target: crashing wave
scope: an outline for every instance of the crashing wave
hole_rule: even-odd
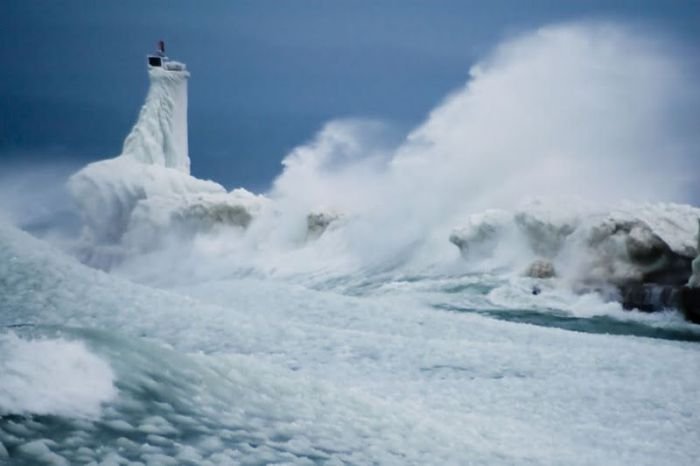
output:
[[[0,349],[4,357],[0,361],[0,370],[4,376],[0,378],[0,415],[13,414],[30,414],[96,418],[100,415],[102,403],[116,398],[117,391],[114,385],[114,374],[109,364],[91,353],[83,344],[59,339],[26,341],[11,333],[0,334]]]
[[[399,142],[386,137],[383,126],[360,121],[331,122],[309,144],[297,148],[283,161],[284,169],[265,198],[240,189],[229,193],[219,184],[190,177],[186,134],[187,70],[149,70],[151,84],[145,105],[118,158],[89,165],[71,178],[69,187],[84,218],[82,257],[89,264],[106,266],[129,253],[143,253],[159,247],[171,236],[186,237],[231,228],[244,233],[218,238],[207,251],[230,267],[251,271],[328,276],[332,271],[402,269],[417,272],[446,270],[454,252],[444,239],[455,222],[471,213],[465,226],[452,232],[450,239],[477,270],[525,271],[530,277],[561,277],[575,286],[594,287],[642,282],[688,282],[691,259],[698,253],[693,239],[698,208],[673,204],[627,204],[614,208],[531,205],[518,209],[518,203],[525,195],[555,200],[574,197],[609,206],[612,199],[648,199],[648,186],[654,186],[656,198],[687,202],[687,173],[695,139],[666,127],[688,85],[682,67],[662,48],[640,47],[647,43],[627,30],[581,26],[546,28],[500,46],[492,56],[473,67],[469,83],[432,111],[427,120]],[[659,149],[666,159],[662,183],[659,179]],[[623,72],[643,64],[645,74]]]

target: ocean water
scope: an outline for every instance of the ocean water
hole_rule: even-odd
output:
[[[590,239],[607,220],[642,222],[647,227],[628,233],[642,243],[656,235],[677,252],[696,248],[698,208],[692,206],[688,175],[697,136],[673,121],[693,109],[692,76],[666,48],[671,46],[616,25],[567,24],[544,28],[504,42],[472,69],[468,83],[436,107],[424,122],[397,144],[389,140],[384,123],[359,120],[331,121],[314,139],[289,154],[271,191],[256,195],[190,177],[186,147],[186,84],[189,74],[153,75],[145,105],[119,157],[87,166],[65,181],[76,207],[70,222],[61,208],[29,214],[26,199],[5,197],[0,225],[0,465],[99,465],[428,464],[693,465],[700,455],[697,393],[700,387],[700,329],[673,310],[651,314],[625,310],[600,288],[577,286],[596,278],[599,283],[635,272],[619,235],[592,246]],[[535,279],[523,273],[532,261],[545,258],[558,271],[555,278]],[[52,188],[38,204],[65,204]],[[658,147],[667,148],[663,175],[658,171]]]

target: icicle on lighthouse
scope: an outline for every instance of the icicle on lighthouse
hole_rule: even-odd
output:
[[[190,161],[188,153],[187,96],[187,82],[190,75],[184,63],[172,60],[165,54],[165,42],[159,41],[155,52],[147,56],[147,67],[150,81],[150,85],[147,96],[136,123],[124,142],[122,154],[127,157],[131,157],[143,163],[176,169],[189,174],[190,170]]]

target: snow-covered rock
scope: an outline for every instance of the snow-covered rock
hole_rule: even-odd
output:
[[[572,249],[579,247],[579,251],[574,252],[578,257],[576,275],[582,281],[594,284],[608,283],[620,286],[632,283],[650,282],[668,284],[681,284],[690,272],[689,258],[672,249],[644,220],[615,217],[611,215],[595,222],[589,223],[576,232],[568,246]]]
[[[542,259],[537,259],[529,266],[525,272],[525,276],[544,279],[548,278],[552,278],[556,276],[556,271],[553,264],[549,261]]]
[[[559,275],[576,285],[597,286],[611,285],[621,286],[632,283],[653,283],[683,285],[691,274],[690,262],[698,253],[695,222],[700,214],[700,209],[692,206],[673,204],[625,204],[608,210],[574,207],[566,212],[538,203],[513,211],[495,210],[471,216],[463,227],[453,230],[449,240],[457,246],[466,260],[474,262],[493,255],[498,251],[509,250],[511,256],[522,262],[526,275],[537,277]]]
[[[210,232],[223,228],[231,228],[246,229],[253,219],[260,211],[266,201],[265,197],[255,195],[243,189],[237,189],[230,192],[191,192],[176,196],[158,196],[150,197],[138,202],[133,210],[123,239],[125,244],[134,249],[147,250],[158,246],[161,238],[171,235],[186,236]]]

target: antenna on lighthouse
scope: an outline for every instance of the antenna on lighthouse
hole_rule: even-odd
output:
[[[186,66],[182,63],[170,60],[165,53],[165,44],[163,40],[159,40],[157,43],[157,50],[152,54],[147,55],[147,61],[149,69],[158,68],[169,71],[186,71]]]

